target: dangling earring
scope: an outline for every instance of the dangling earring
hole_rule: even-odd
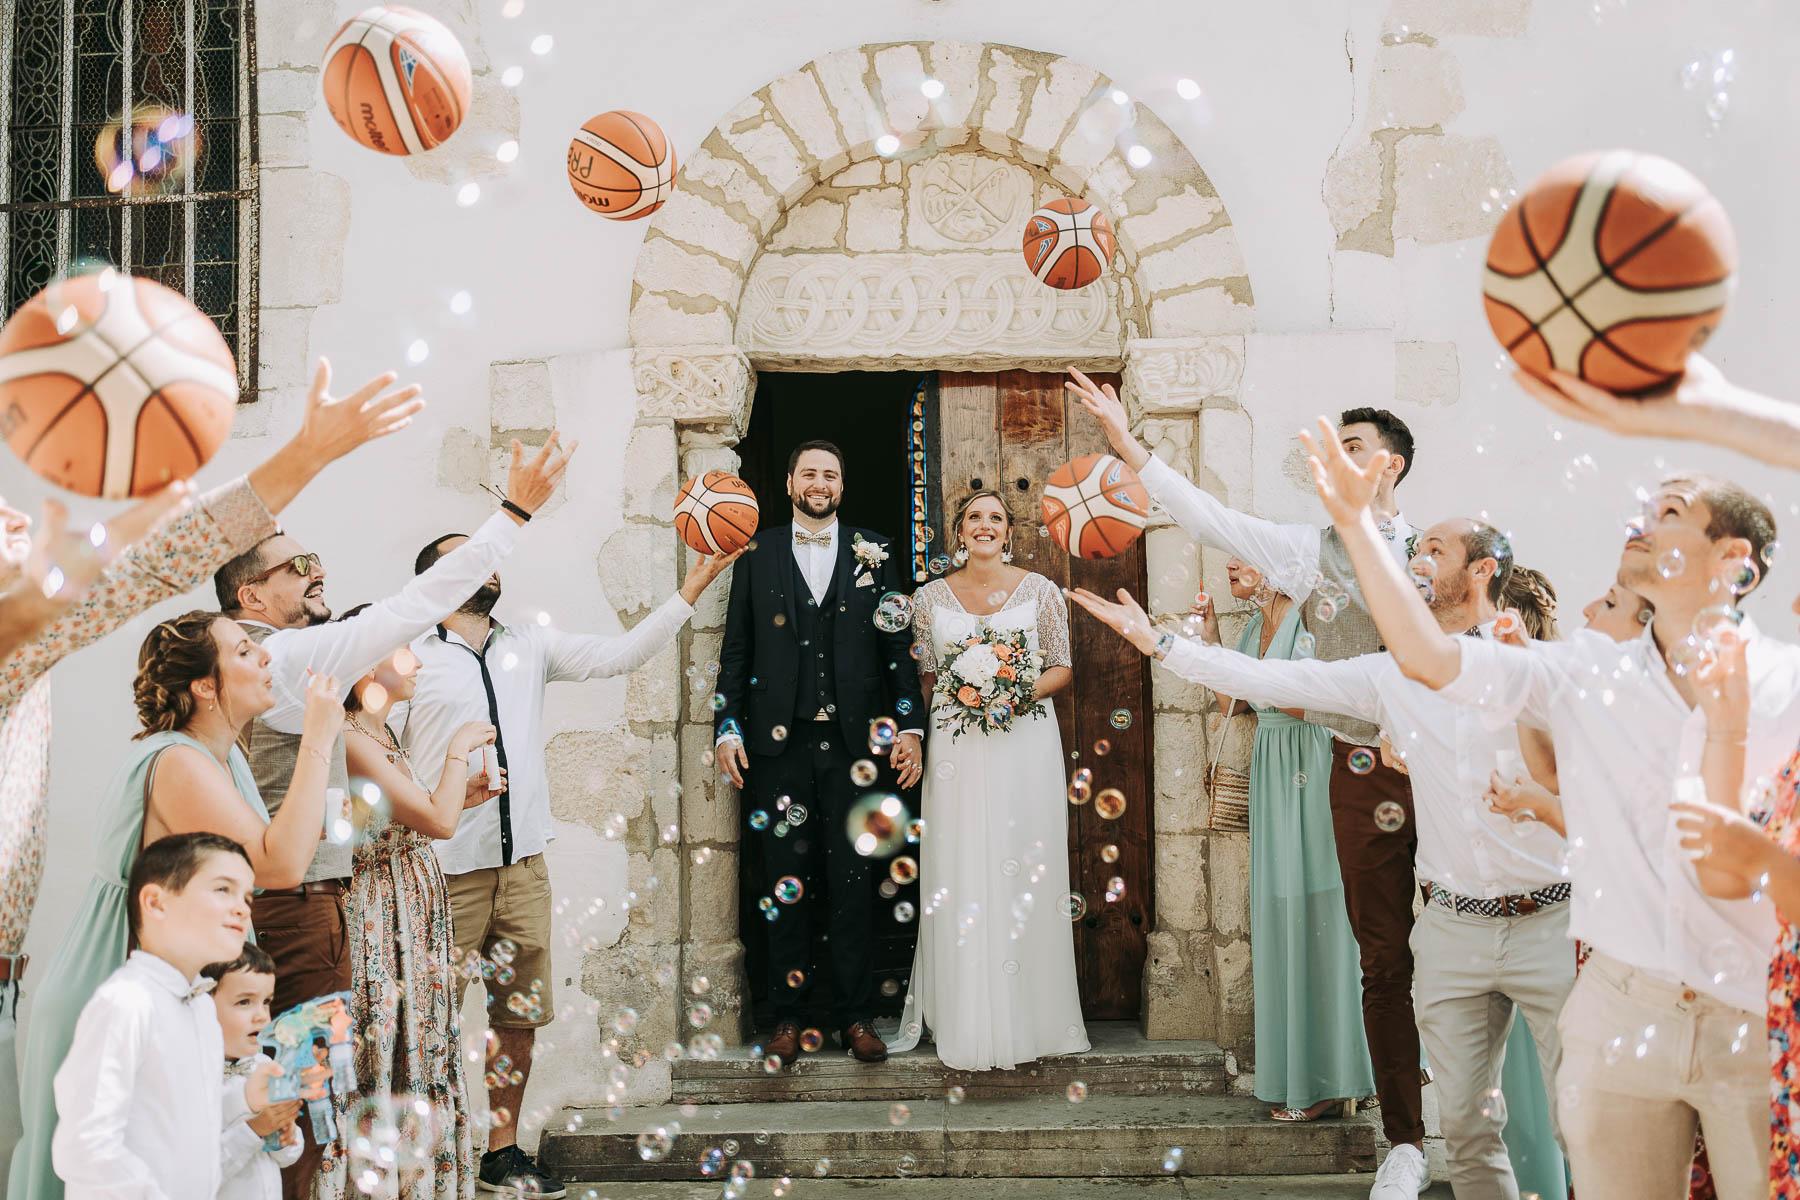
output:
[[[1013,555],[1010,546],[1010,538],[1007,543],[1003,546],[1003,551],[1001,557],[1002,564],[1010,564],[1013,560]]]
[[[959,544],[958,548],[952,556],[952,560],[955,565],[960,567],[966,564],[969,556],[967,549],[965,545]]]

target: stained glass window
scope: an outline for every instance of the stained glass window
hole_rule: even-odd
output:
[[[57,276],[104,262],[181,291],[216,322],[236,356],[245,399],[255,395],[257,171],[252,22],[248,0],[0,0],[0,314],[10,313]]]

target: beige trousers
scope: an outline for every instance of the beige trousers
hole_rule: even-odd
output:
[[[1764,1015],[1741,1010],[1597,953],[1584,966],[1560,1020],[1564,1058],[1557,1079],[1560,1121],[1580,1200],[1686,1200],[1696,1123],[1703,1131],[1719,1200],[1766,1200],[1770,1149],[1770,1064]]]
[[[1457,1200],[1519,1200],[1520,1195],[1503,1138],[1505,1112],[1499,1101],[1503,1060],[1517,1007],[1525,1016],[1538,1050],[1544,1079],[1555,1079],[1560,1053],[1555,1023],[1575,979],[1575,951],[1568,937],[1569,905],[1563,902],[1522,917],[1487,917],[1456,913],[1437,904],[1426,904],[1413,929],[1415,1012],[1421,1039],[1435,1078],[1450,1181]]]

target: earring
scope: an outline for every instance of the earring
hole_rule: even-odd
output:
[[[952,556],[952,560],[956,566],[960,567],[966,564],[969,556],[966,546],[960,545]]]
[[[1013,555],[1011,550],[1009,541],[1003,548],[1001,560],[1004,564],[1010,564],[1013,560]]]

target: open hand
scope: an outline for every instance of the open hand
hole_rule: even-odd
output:
[[[1697,352],[1689,356],[1682,377],[1669,389],[1641,397],[1621,397],[1562,371],[1551,370],[1545,378],[1517,369],[1513,376],[1522,389],[1547,408],[1560,416],[1625,436],[1658,437],[1689,437],[1704,421],[1708,407],[1724,400],[1732,387],[1717,367]]]
[[[1083,408],[1097,419],[1113,448],[1134,470],[1140,468],[1150,456],[1130,432],[1128,415],[1125,407],[1111,384],[1097,384],[1077,368],[1068,367],[1070,379],[1064,382],[1065,390],[1074,396]]]
[[[363,445],[403,429],[425,405],[419,385],[410,385],[387,391],[398,377],[389,370],[371,378],[350,394],[340,399],[330,395],[332,372],[329,360],[319,357],[307,399],[302,425],[295,439],[313,461],[321,464],[341,457]]]
[[[1762,829],[1743,815],[1711,803],[1678,801],[1670,805],[1680,837],[1680,846],[1694,856],[1696,868],[1728,877],[1737,887],[1736,895],[1745,896],[1762,887],[1768,868],[1767,863],[1782,852]]]
[[[1336,429],[1322,416],[1316,420],[1316,435],[1303,430],[1297,435],[1310,456],[1309,465],[1317,493],[1335,525],[1342,527],[1355,524],[1369,511],[1391,455],[1384,449],[1374,453],[1366,467],[1358,467],[1344,449]]]
[[[728,554],[720,555],[694,554],[690,561],[679,592],[690,606],[697,603],[700,596],[715,579],[747,550],[747,546]]]
[[[466,779],[463,809],[468,809],[477,807],[507,790],[506,768],[501,767],[497,784],[490,786],[489,776],[485,769],[474,772]]]
[[[335,677],[329,674],[317,674],[308,672],[303,720],[302,740],[329,753],[330,744],[338,737],[344,718],[344,707],[341,690]]]
[[[1066,593],[1075,603],[1119,634],[1147,655],[1153,653],[1157,638],[1152,623],[1142,608],[1126,589],[1121,588],[1117,591],[1118,602],[1111,602],[1085,589],[1076,589]]]
[[[915,786],[922,774],[922,750],[921,741],[917,733],[900,733],[893,744],[892,761],[898,777],[898,786],[903,789]]]
[[[298,1117],[302,1104],[299,1098],[275,1103],[264,1108],[249,1118],[247,1124],[252,1131],[263,1137],[279,1132],[283,1135],[283,1145],[288,1144],[288,1132]]]
[[[543,446],[527,459],[523,444],[516,438],[511,441],[511,457],[506,498],[529,513],[535,513],[551,496],[565,473],[570,459],[579,444],[571,439],[566,449],[559,451],[560,433],[553,431]]]
[[[715,751],[716,762],[722,775],[734,785],[740,788],[744,787],[744,774],[748,769],[749,764],[742,737],[730,736],[718,742]]]

